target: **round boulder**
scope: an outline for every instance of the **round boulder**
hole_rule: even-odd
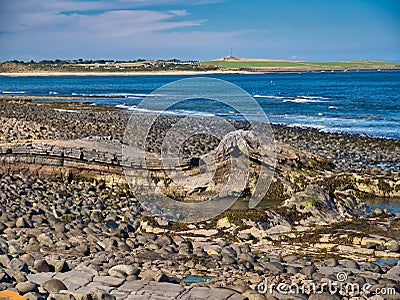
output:
[[[42,287],[47,291],[50,293],[59,293],[61,289],[62,290],[67,290],[67,288],[63,282],[57,279],[50,279],[42,284]]]

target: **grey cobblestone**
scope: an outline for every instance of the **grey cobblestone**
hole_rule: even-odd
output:
[[[72,295],[76,298],[85,299],[85,296],[95,289],[102,290],[112,295],[118,300],[126,299],[137,300],[170,300],[174,299],[179,300],[202,300],[211,299],[244,300],[245,297],[229,289],[201,287],[196,286],[188,287],[177,284],[139,280],[133,281],[127,281],[124,279],[108,276],[94,276],[88,273],[81,271],[74,270],[64,273],[54,273],[50,272],[46,273],[29,274],[27,277],[29,281],[39,285],[52,278],[60,279],[67,286],[68,290],[61,293],[67,295],[57,295],[68,300],[68,294]]]

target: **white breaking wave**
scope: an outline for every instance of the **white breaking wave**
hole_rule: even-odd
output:
[[[164,111],[152,110],[141,108],[139,108],[135,106],[131,106],[127,108],[129,109],[128,110],[132,112],[145,113],[153,114],[157,114],[178,115],[178,113],[174,111]]]
[[[206,112],[189,111],[185,110],[167,111],[151,110],[143,108],[139,108],[136,106],[117,105],[116,107],[127,109],[129,111],[133,113],[157,114],[164,115],[182,116],[203,117],[215,117],[216,115],[212,113]]]
[[[127,96],[127,98],[135,100],[139,100],[143,99],[143,97],[137,96]]]
[[[329,106],[328,109],[340,109],[338,107],[334,106]]]
[[[316,129],[325,131],[330,129],[330,128],[323,125],[310,124],[296,123],[289,124],[285,123],[279,123],[277,124],[282,124],[287,126],[290,127],[308,128],[314,128]]]
[[[296,97],[307,99],[317,99],[324,100],[328,100],[329,98],[318,96],[298,96]]]
[[[329,98],[318,96],[279,96],[265,95],[261,95],[257,94],[253,96],[255,97],[253,98],[257,98],[274,99],[283,100],[283,102],[303,103],[314,103],[323,102],[323,100],[328,100]]]
[[[3,91],[0,93],[5,94],[25,94],[25,91]]]
[[[146,97],[160,97],[164,95],[155,94],[137,93],[118,92],[112,93],[92,93],[88,94],[84,93],[77,93],[73,92],[72,95],[78,96],[89,97],[116,97],[135,99],[142,99]]]
[[[114,107],[124,109],[129,109],[130,107],[130,106],[119,104],[121,105],[117,105]]]
[[[288,97],[278,96],[264,95],[260,95],[256,94],[255,96],[254,94],[254,98],[260,98],[275,99],[284,99]]]
[[[75,110],[61,109],[56,108],[53,110],[61,112],[67,112],[76,113],[81,112],[79,110]]]

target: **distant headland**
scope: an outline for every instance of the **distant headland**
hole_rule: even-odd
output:
[[[371,60],[338,61],[324,62],[311,62],[291,60],[277,60],[261,58],[238,58],[230,55],[225,57],[205,61],[172,59],[168,60],[154,60],[140,59],[128,61],[108,60],[62,60],[58,59],[54,60],[30,61],[29,62],[14,60],[12,61],[0,62],[0,75],[6,76],[11,75],[20,76],[29,75],[42,76],[61,75],[144,75],[148,74],[167,75],[171,74],[176,75],[189,75],[201,73],[203,74],[226,73],[252,73],[281,72],[318,71],[336,71],[359,70],[400,70],[400,62],[391,62]]]

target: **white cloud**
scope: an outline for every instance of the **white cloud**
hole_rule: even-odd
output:
[[[179,16],[187,16],[188,14],[189,13],[185,10],[169,10],[168,12],[172,14],[172,15]]]
[[[155,31],[174,29],[202,25],[206,20],[197,20],[179,20],[190,14],[185,10],[179,10],[159,11],[136,9],[127,10],[121,9],[143,1],[89,1],[76,1],[66,0],[62,1],[42,0],[39,4],[31,0],[18,1],[12,6],[9,1],[0,0],[1,7],[0,14],[0,31],[7,34],[6,39],[12,35],[17,36],[28,32],[32,39],[44,36],[51,40],[61,34],[67,41],[70,37],[75,39],[80,35],[84,35],[84,38],[95,39],[105,38],[128,37],[138,34],[140,35]]]
[[[135,0],[131,1],[123,0],[112,1],[44,0],[39,1],[29,0],[10,1],[0,0],[0,32],[4,32],[0,37],[0,60],[8,59],[64,58],[84,57],[89,58],[107,57],[112,58],[124,58],[178,56],[182,53],[191,53],[194,58],[196,53],[213,53],[213,49],[221,49],[233,45],[244,32],[217,32],[201,31],[201,26],[208,20],[202,19],[190,18],[190,12],[185,9],[160,11],[144,9],[143,5],[152,2],[159,4],[181,3],[202,4],[203,0],[175,0],[147,1]]]
[[[75,0],[19,0],[15,1],[5,0],[0,0],[0,13],[2,16],[11,15],[15,16],[21,13],[32,12],[40,12],[49,14],[72,11],[81,12],[99,10],[111,10],[136,9],[144,7],[181,4],[187,7],[191,5],[204,5],[226,1],[224,0],[97,0],[93,1]],[[176,10],[176,12],[185,12],[181,10]]]
[[[140,35],[155,31],[194,26],[198,26],[205,22],[205,20],[177,21],[171,21],[170,19],[176,16],[170,13],[162,12],[141,10],[133,11],[123,11],[112,11],[97,15],[82,15],[74,14],[67,17],[63,16],[68,24],[72,26],[75,30],[84,32],[85,35],[92,35],[99,38],[112,37],[110,38],[121,37],[131,37],[135,35]]]
[[[169,21],[167,19],[183,17],[188,15],[187,10],[171,10],[164,12],[136,9],[127,9],[135,5],[139,5],[144,1],[125,1],[121,0],[115,1],[75,1],[67,0],[61,1],[43,0],[38,3],[31,0],[16,1],[12,6],[11,1],[0,0],[0,31],[5,32],[13,32],[45,26],[49,30],[60,25],[64,25],[66,30],[71,26],[76,27],[76,23],[90,27],[106,27],[107,24],[102,25],[103,22],[110,22],[118,25],[144,29],[147,24],[151,24],[149,30],[158,30],[176,28],[188,26],[193,26],[202,24],[205,20],[180,21],[179,20]],[[158,26],[154,25],[157,21],[162,23]],[[112,26],[109,30],[113,30]]]

